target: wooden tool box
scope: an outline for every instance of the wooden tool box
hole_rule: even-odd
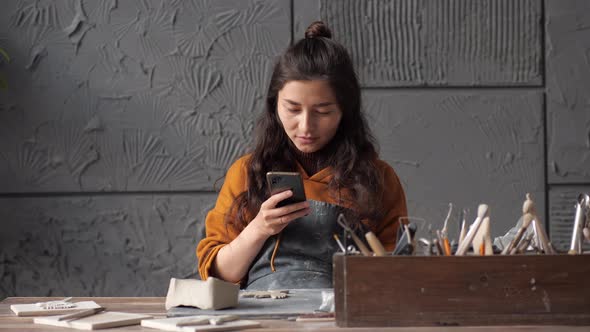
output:
[[[376,257],[337,254],[333,256],[336,321],[339,327],[483,325],[590,325],[590,255],[571,255],[451,256],[394,256]]]

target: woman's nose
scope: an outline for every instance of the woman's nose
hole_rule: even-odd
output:
[[[301,113],[301,117],[299,122],[299,126],[300,130],[306,133],[313,129],[314,123],[313,125],[314,118],[313,120],[313,116],[310,111],[305,111]]]

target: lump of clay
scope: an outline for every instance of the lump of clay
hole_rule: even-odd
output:
[[[238,301],[239,285],[223,281],[217,278],[209,277],[206,281],[191,279],[181,279],[171,278],[165,304],[166,309],[177,306],[191,306],[206,310],[212,309],[215,310],[237,306]]]

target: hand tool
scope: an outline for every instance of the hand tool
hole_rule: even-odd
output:
[[[493,255],[494,253],[493,247],[493,243],[491,238],[491,234],[489,224],[489,220],[488,223],[487,232],[485,233],[484,242],[486,253],[486,255]],[[484,219],[484,224],[485,222],[485,217]]]
[[[369,250],[363,242],[355,233],[349,226],[347,221],[343,214],[341,213],[338,217],[337,221],[340,226],[348,232],[348,233],[352,238],[355,243],[355,244],[364,256],[371,256],[371,252]]]
[[[533,238],[534,234],[535,233],[529,233],[528,235],[524,236],[524,238],[516,245],[514,247],[509,254],[512,255],[516,254],[525,253]]]
[[[446,255],[445,249],[444,248],[444,244],[443,240],[442,233],[440,230],[436,230],[435,232],[436,238],[437,248],[440,247],[440,254],[442,255]]]
[[[356,254],[360,253],[353,245],[349,245],[347,248],[347,252],[352,254]]]
[[[586,222],[587,224],[586,216],[590,207],[590,197],[586,194],[580,194],[577,201],[576,206],[576,210],[572,235],[570,247],[568,253],[571,254],[582,254],[582,240],[581,236]]]
[[[408,225],[400,224],[401,229],[397,231],[403,234],[402,235],[396,244],[396,246],[393,251],[391,255],[412,255],[414,246],[413,243],[413,237],[411,229],[413,228],[416,229],[414,224],[414,227],[412,227],[413,224]]]
[[[456,256],[460,256],[465,255],[475,236],[484,218],[488,215],[489,209],[488,205],[484,204],[479,204],[478,209],[477,216],[466,235],[464,240],[460,243],[458,248],[455,254]],[[474,251],[478,249],[474,248]]]
[[[442,246],[437,238],[436,238],[432,240],[433,244],[433,245],[436,249],[435,255],[436,254],[438,256],[444,255]]]
[[[527,193],[525,202],[523,205],[523,213],[528,213],[532,214],[533,218],[533,226],[537,233],[538,244],[541,246],[542,251],[546,254],[556,254],[554,249],[549,241],[548,237],[543,225],[536,212],[534,201],[532,199],[530,193]]]
[[[441,231],[443,235],[445,235],[447,234],[447,230],[448,222],[452,213],[453,208],[453,204],[451,203],[449,203],[449,209],[446,217],[444,221],[442,230]]]
[[[425,256],[429,256],[433,255],[432,248],[432,243],[426,239],[424,238],[419,238],[417,242],[422,245],[424,246],[424,250],[423,255]]]
[[[531,223],[533,219],[533,215],[529,213],[525,213],[522,218],[522,224],[520,228],[518,229],[517,233],[510,243],[502,250],[501,255],[505,255],[509,254],[516,245],[520,242],[522,237],[528,228]]]
[[[533,219],[533,226],[536,231],[537,237],[539,241],[538,242],[539,245],[541,250],[546,254],[555,254],[555,252],[552,247],[549,241],[546,233],[543,228],[543,227],[537,219]]]
[[[100,308],[96,308],[88,309],[76,312],[70,314],[64,315],[56,319],[58,321],[69,320],[73,320],[89,316],[94,315],[101,312],[105,310],[105,308],[103,307],[98,307]]]
[[[440,236],[441,246],[443,247],[443,251],[445,256],[450,256],[451,254],[451,249],[450,242],[448,238],[448,222],[452,213],[453,208],[453,204],[449,202],[449,209],[446,217],[444,221],[442,231],[441,229]]]
[[[334,232],[333,236],[339,247],[342,251],[343,252],[345,253],[346,251],[346,249],[340,241],[338,236]]]
[[[490,219],[489,214],[483,220],[476,234],[472,243],[475,255],[479,254],[479,249],[481,245],[485,246],[483,251],[487,255],[493,255],[492,243],[490,233]],[[476,251],[477,248],[477,253]]]
[[[501,254],[504,255],[510,254],[513,248],[520,242],[522,237],[530,225],[535,216],[530,212],[534,210],[534,204],[529,193],[527,192],[525,201],[522,208],[522,226],[518,229],[517,233],[510,243],[502,250]],[[526,214],[528,216],[525,218]]]
[[[386,251],[382,244],[375,234],[373,232],[369,231],[365,234],[365,237],[369,245],[375,254],[375,256],[384,256],[386,255]]]
[[[44,302],[38,302],[37,301],[36,306],[41,308],[44,309],[57,309],[72,308],[76,306],[76,304],[69,301],[73,298],[71,297],[67,297],[61,300],[56,300]]]
[[[458,242],[458,246],[462,243],[465,237],[467,231],[466,226],[466,218],[467,214],[465,209],[463,209],[460,213],[460,217],[459,219],[461,224],[460,225],[460,230]]]
[[[481,241],[477,247],[479,249],[477,253],[480,256],[484,256],[486,254],[485,249],[485,240],[483,236],[481,240]],[[474,241],[473,243],[475,243]],[[477,235],[476,236],[477,238]]]

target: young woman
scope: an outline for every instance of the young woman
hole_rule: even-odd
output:
[[[228,170],[215,207],[206,217],[206,236],[197,247],[200,274],[203,279],[212,276],[232,282],[238,282],[249,289],[266,289],[327,288],[332,287],[332,256],[339,249],[332,235],[342,233],[336,217],[343,212],[349,221],[357,227],[373,230],[387,250],[393,250],[400,216],[407,216],[405,196],[397,175],[387,163],[378,159],[374,143],[361,110],[361,91],[350,57],[344,47],[331,39],[331,31],[321,22],[315,22],[306,30],[305,37],[287,49],[275,65],[266,100],[266,108],[258,123],[253,152],[237,160]],[[267,171],[296,171],[302,175],[307,201],[278,207],[278,203],[294,194],[290,190],[270,196],[266,176]]]

